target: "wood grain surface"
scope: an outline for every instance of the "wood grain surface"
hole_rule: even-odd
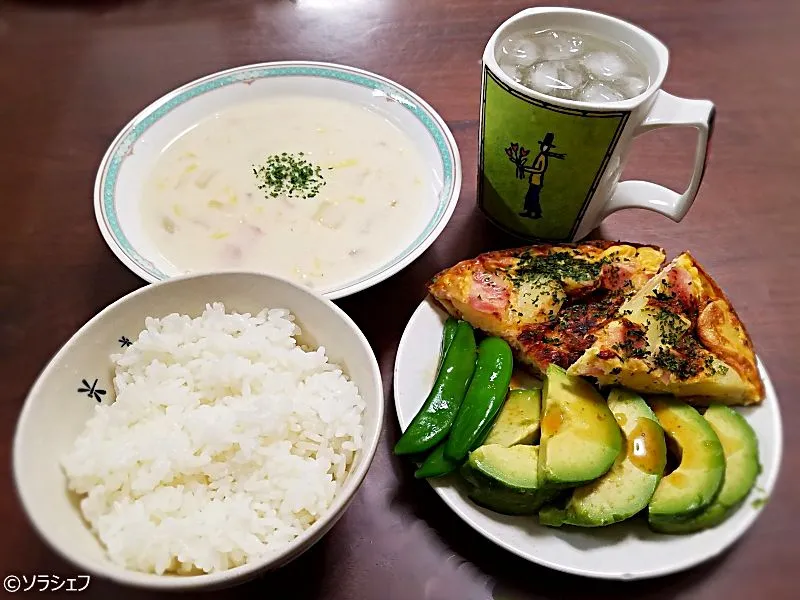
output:
[[[464,183],[456,214],[438,241],[410,267],[381,285],[339,302],[363,329],[379,355],[388,402],[385,430],[373,465],[351,508],[325,539],[288,567],[241,587],[214,595],[230,599],[246,590],[261,597],[288,599],[442,600],[606,598],[797,599],[800,486],[800,438],[792,429],[800,423],[797,302],[800,289],[800,152],[799,3],[785,0],[674,0],[670,1],[588,0],[579,5],[628,19],[652,32],[671,48],[671,65],[664,89],[679,96],[711,98],[717,105],[716,133],[706,177],[694,207],[680,225],[650,212],[631,210],[610,217],[595,236],[660,244],[673,254],[689,248],[726,289],[747,325],[780,395],[786,432],[784,462],[778,487],[753,528],[721,558],[675,576],[624,584],[571,577],[531,565],[484,540],[452,514],[426,484],[414,480],[409,465],[389,453],[399,433],[393,411],[390,373],[402,328],[424,294],[423,281],[438,269],[479,252],[513,243],[484,220],[475,207],[475,167],[481,52],[498,23],[529,4],[510,0],[218,0],[4,1],[0,6],[0,379],[2,392],[0,408],[0,575],[75,574],[35,534],[16,499],[11,476],[11,439],[25,395],[46,362],[80,325],[113,300],[144,284],[117,261],[98,233],[92,209],[93,180],[102,155],[119,128],[144,106],[172,88],[204,74],[245,63],[284,59],[314,59],[345,63],[379,72],[417,91],[443,115],[455,134],[463,159]],[[625,178],[642,177],[681,188],[688,179],[694,143],[693,132],[651,133],[636,144]],[[82,595],[96,599],[156,597],[95,580]]]

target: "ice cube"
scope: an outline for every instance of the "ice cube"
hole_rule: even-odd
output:
[[[644,92],[647,87],[647,82],[643,78],[635,76],[623,76],[614,82],[614,87],[627,98],[632,98]]]
[[[536,43],[531,39],[520,34],[516,34],[507,38],[501,45],[499,62],[506,59],[510,62],[517,66],[524,67],[529,67],[533,65],[540,56],[540,51]]]
[[[545,60],[562,60],[580,56],[583,48],[583,40],[580,36],[572,34],[561,33],[553,31],[546,31],[536,35],[536,40],[540,47]]]
[[[597,103],[611,102],[624,100],[624,96],[609,86],[601,82],[593,81],[580,91],[576,99],[584,102]]]
[[[523,82],[523,76],[522,69],[516,65],[511,62],[509,57],[502,57],[498,64],[501,70],[512,79],[516,82],[519,83]]]
[[[558,64],[550,62],[538,63],[535,68],[531,69],[530,80],[531,87],[537,91],[546,94],[553,94],[555,90],[563,89],[569,86],[558,78]]]
[[[606,81],[612,81],[621,77],[625,74],[629,67],[628,63],[620,56],[611,52],[598,51],[588,53],[583,59],[583,64],[592,76],[598,79]]]
[[[575,93],[588,82],[588,75],[581,65],[565,61],[549,61],[539,63],[531,69],[527,79],[529,86],[536,90],[549,95],[564,98],[575,99]]]
[[[565,93],[571,91],[571,86],[564,82],[559,77],[559,64],[555,62],[542,62],[535,66],[531,71],[529,77],[529,83],[532,88],[542,93],[554,96],[561,96]]]
[[[588,80],[588,74],[582,65],[575,61],[561,61],[558,65],[558,76],[561,81],[572,90],[576,90],[584,86]]]

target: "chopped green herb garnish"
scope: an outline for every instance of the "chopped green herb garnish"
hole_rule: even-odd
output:
[[[707,371],[712,375],[723,375],[728,372],[728,367],[724,365],[715,365],[713,356],[708,355],[701,360],[694,345],[684,338],[682,342],[685,355],[673,352],[666,348],[660,348],[653,358],[653,363],[657,366],[672,373],[683,380],[696,376],[703,370]]]
[[[645,346],[646,342],[646,336],[644,331],[633,326],[629,326],[625,332],[625,339],[621,342],[613,345],[612,349],[624,358],[636,358],[643,359],[648,356],[648,351]]]
[[[711,375],[724,375],[728,372],[728,368],[725,364],[714,365],[714,356],[708,355],[704,361],[704,366],[706,370],[710,372]]]
[[[612,349],[628,358],[646,358],[648,354],[647,349],[636,347],[632,340],[626,340],[618,344],[615,344]]]
[[[555,252],[544,255],[539,255],[527,252],[520,257],[515,269],[511,274],[512,279],[517,283],[538,279],[542,277],[557,281],[572,280],[578,282],[592,280],[599,276],[602,267],[608,260],[589,261],[575,256],[569,252]]]
[[[684,332],[684,323],[680,316],[666,309],[661,308],[654,311],[653,317],[660,327],[660,336],[662,344],[670,346],[676,345]]]
[[[660,348],[653,358],[653,363],[657,366],[675,375],[681,379],[687,379],[699,373],[697,367],[693,362],[673,353],[668,349],[664,348]]]
[[[275,154],[268,157],[263,165],[253,167],[253,173],[258,182],[258,188],[264,191],[266,196],[273,198],[285,195],[289,197],[312,198],[318,194],[321,187],[326,184],[320,167],[313,164],[304,158],[304,153],[291,154],[285,153]]]
[[[674,298],[674,295],[659,291],[654,291],[652,297],[661,302],[668,302]]]

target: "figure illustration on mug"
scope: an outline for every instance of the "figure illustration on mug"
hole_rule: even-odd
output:
[[[514,143],[504,150],[510,161],[516,165],[516,176],[520,179],[524,179],[528,175],[529,186],[524,201],[523,211],[519,215],[527,218],[538,219],[542,217],[540,193],[544,183],[544,177],[549,165],[549,158],[566,159],[566,154],[556,153],[551,150],[556,147],[553,143],[555,133],[549,132],[538,142],[540,150],[531,163],[526,164],[531,151]]]

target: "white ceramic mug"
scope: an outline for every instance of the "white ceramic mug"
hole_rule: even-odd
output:
[[[612,16],[578,9],[542,7],[524,10],[505,21],[492,35],[484,51],[481,112],[478,201],[483,213],[499,227],[523,238],[556,241],[579,241],[611,214],[624,208],[646,208],[680,222],[691,207],[703,178],[714,119],[714,106],[711,101],[679,98],[661,90],[668,69],[669,55],[667,47],[646,31]],[[516,81],[501,69],[496,56],[500,44],[513,33],[548,29],[572,31],[596,36],[622,45],[646,66],[650,85],[640,94],[627,100],[599,103],[582,102],[545,95]],[[698,129],[692,177],[685,192],[678,192],[648,181],[619,181],[633,138],[648,131],[669,126],[689,126]],[[536,159],[546,170],[544,177],[528,178]],[[539,214],[532,214],[528,207],[532,191]]]

